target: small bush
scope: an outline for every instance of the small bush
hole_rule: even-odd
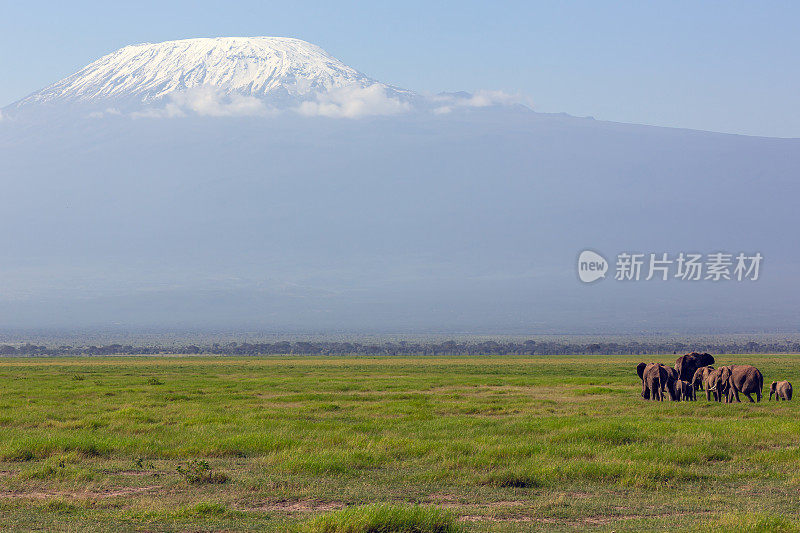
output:
[[[177,473],[186,479],[189,483],[196,484],[222,484],[227,482],[229,478],[226,474],[219,472],[214,472],[207,461],[201,460],[191,460],[185,465],[179,465],[176,469]]]
[[[163,382],[158,379],[154,377],[147,380],[147,384],[152,385],[163,385]]]
[[[74,374],[71,379],[74,381],[82,381],[85,379],[84,376],[78,374]]]
[[[455,517],[451,512],[429,507],[413,506],[370,505],[358,507],[352,507],[326,514],[307,522],[301,530],[308,533],[459,533],[464,531],[464,527],[457,523]]]

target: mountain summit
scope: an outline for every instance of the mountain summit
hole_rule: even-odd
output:
[[[187,39],[127,46],[101,58],[68,77],[49,86],[13,104],[17,108],[33,103],[75,103],[88,104],[113,102],[118,103],[155,103],[173,94],[199,89],[211,89],[223,95],[246,96],[269,100],[273,103],[304,101],[337,89],[348,87],[385,89],[391,96],[411,93],[382,84],[338,60],[317,46],[299,39],[279,37],[222,37]]]

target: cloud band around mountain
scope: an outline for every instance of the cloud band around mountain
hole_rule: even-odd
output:
[[[415,110],[444,114],[460,109],[521,104],[530,106],[530,100],[523,96],[502,91],[481,90],[474,93],[442,94],[419,99],[414,103],[392,95],[384,86],[376,84],[365,87],[357,85],[346,86],[316,94],[313,99],[305,101],[287,109],[279,109],[270,105],[269,101],[254,96],[231,94],[226,95],[211,87],[200,87],[171,93],[164,104],[129,113],[133,118],[177,118],[191,116],[226,117],[258,116],[265,117],[290,112],[309,117],[320,117],[354,119],[372,116],[387,116],[407,113]],[[92,113],[95,118],[119,113],[114,107],[104,111]]]

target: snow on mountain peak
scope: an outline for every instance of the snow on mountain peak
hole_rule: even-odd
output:
[[[390,95],[411,94],[385,85],[346,65],[317,46],[299,39],[279,37],[221,37],[187,39],[127,46],[100,58],[74,74],[19,101],[16,108],[32,103],[92,103],[114,101],[146,104],[156,102],[174,93],[210,88],[220,94],[268,99],[274,102],[312,100],[315,96],[344,88],[364,89],[376,86],[386,90]]]

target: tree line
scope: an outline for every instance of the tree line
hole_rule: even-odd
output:
[[[184,344],[166,346],[117,344],[99,345],[70,345],[50,346],[27,343],[19,345],[0,344],[0,356],[84,356],[182,354],[248,356],[271,355],[363,355],[378,356],[417,355],[421,356],[442,355],[614,355],[680,354],[695,351],[717,354],[746,353],[800,353],[800,342],[791,340],[766,342],[748,341],[725,341],[701,343],[687,341],[665,342],[654,341],[610,342],[594,342],[584,343],[532,340],[517,342],[487,341],[450,341],[440,342],[408,342],[404,341],[373,343],[330,341],[290,341],[250,343],[246,342],[215,343],[202,345]]]

